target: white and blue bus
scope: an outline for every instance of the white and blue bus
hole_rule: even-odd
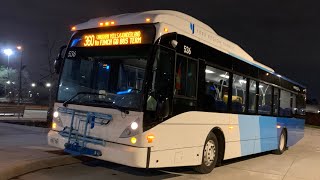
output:
[[[63,57],[59,56],[55,64],[56,70],[60,75],[53,117],[52,129],[48,134],[48,144],[60,148],[73,155],[84,155],[133,167],[146,168],[154,168],[184,166],[194,166],[196,171],[203,173],[209,173],[224,160],[272,150],[275,154],[282,154],[288,147],[297,143],[304,135],[304,123],[306,87],[280,75],[270,68],[256,61],[237,45],[218,35],[212,28],[192,17],[179,12],[163,10],[124,14],[93,19],[73,27],[74,33]]]

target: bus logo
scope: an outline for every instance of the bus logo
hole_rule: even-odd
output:
[[[192,32],[192,34],[194,34],[195,26],[193,23],[190,23],[190,28]]]

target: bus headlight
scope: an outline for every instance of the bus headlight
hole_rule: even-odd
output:
[[[56,110],[53,114],[54,119],[55,118],[58,118],[59,114],[58,110],[57,112]]]
[[[131,124],[131,128],[132,130],[136,130],[138,127],[138,123],[136,122],[132,122]]]
[[[134,136],[140,133],[141,129],[140,127],[139,129],[139,124],[141,124],[139,117],[138,119],[130,124],[130,126],[129,126],[124,130],[120,136],[120,138],[126,138]]]

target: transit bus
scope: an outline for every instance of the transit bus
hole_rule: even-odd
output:
[[[155,168],[185,166],[192,166],[200,173],[209,173],[224,160],[269,151],[280,154],[303,138],[306,92],[306,87],[279,74],[271,68],[256,61],[239,46],[218,35],[212,28],[196,19],[180,12],[165,10],[157,10],[96,18],[71,28],[74,32],[64,54],[63,47],[55,63],[55,69],[60,75],[56,100],[54,107],[52,129],[48,134],[48,145],[60,148],[73,155],[84,155],[137,168]]]

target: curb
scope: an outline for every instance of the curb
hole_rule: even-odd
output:
[[[69,155],[62,155],[64,156],[54,157],[50,157],[45,159],[41,159],[26,161],[22,161],[21,163],[4,168],[0,170],[0,180],[6,180],[23,175],[32,172],[42,169],[59,166],[73,164],[81,162],[81,160],[75,158]]]
[[[27,130],[28,130],[41,133],[48,133],[50,130],[50,128],[45,128],[30,126],[24,125],[14,124],[3,122],[0,121],[0,127],[10,127],[18,129]]]

